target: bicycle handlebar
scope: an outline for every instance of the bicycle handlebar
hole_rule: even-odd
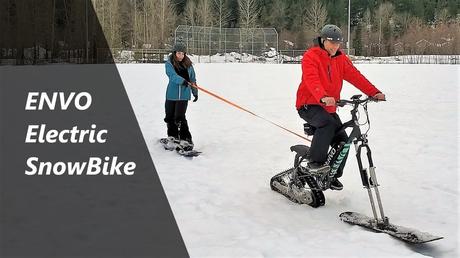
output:
[[[337,101],[336,104],[337,106],[342,107],[348,104],[349,105],[354,105],[356,106],[360,104],[372,101],[376,102],[380,101],[372,97],[368,97],[364,99],[360,99],[361,95],[353,95],[355,96],[351,97],[351,100],[347,100],[343,99]]]

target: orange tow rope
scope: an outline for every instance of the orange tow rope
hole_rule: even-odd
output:
[[[272,124],[273,125],[278,127],[307,141],[311,142],[311,140],[297,133],[273,122],[265,118],[258,115],[253,112],[234,103],[212,92],[201,87],[196,84],[192,84],[191,86],[196,88],[230,105],[237,108],[250,114],[266,121]]]

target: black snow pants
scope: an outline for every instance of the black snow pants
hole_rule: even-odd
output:
[[[165,105],[165,111],[166,115],[164,120],[167,124],[167,135],[172,136],[179,139],[188,141],[192,143],[192,137],[188,125],[186,118],[186,113],[188,102],[187,100],[174,101],[170,100],[166,100]]]
[[[329,113],[322,107],[318,105],[304,105],[298,112],[301,118],[305,120],[307,123],[316,128],[315,132],[313,136],[310,148],[310,161],[314,162],[323,163],[327,160],[329,146],[336,146],[342,142],[346,142],[348,136],[344,130],[337,130],[341,127],[342,123],[339,117],[336,113]],[[343,161],[338,170],[335,177],[338,178],[342,176],[348,154],[344,157]]]

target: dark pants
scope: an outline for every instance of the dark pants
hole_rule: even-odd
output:
[[[348,136],[344,130],[339,130],[342,124],[342,123],[339,117],[336,113],[329,113],[322,107],[318,105],[309,105],[301,108],[298,112],[301,118],[305,120],[307,123],[316,128],[310,147],[310,161],[315,162],[322,163],[326,162],[328,153],[329,146],[336,146],[342,142],[346,142]],[[336,174],[337,178],[342,176],[345,164],[348,154],[346,155]]]
[[[188,101],[185,100],[181,101],[176,101],[166,100],[165,105],[165,111],[166,115],[164,120],[167,124],[167,135],[170,136],[191,142],[192,138],[188,125],[185,114],[187,109]]]

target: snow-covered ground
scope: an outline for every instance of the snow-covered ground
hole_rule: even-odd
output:
[[[119,70],[162,183],[190,255],[194,257],[458,257],[458,128],[458,94],[460,66],[442,65],[357,65],[360,70],[387,95],[388,102],[369,104],[371,127],[369,138],[380,184],[380,190],[386,214],[392,223],[444,236],[445,239],[418,246],[408,245],[385,234],[378,234],[341,222],[337,216],[344,211],[355,211],[371,215],[367,193],[363,190],[352,148],[343,178],[344,191],[326,191],[326,205],[318,209],[295,204],[270,189],[269,180],[274,174],[292,166],[293,154],[288,150],[291,145],[307,142],[249,114],[240,111],[202,92],[197,103],[189,102],[188,119],[196,148],[204,152],[201,156],[190,160],[162,149],[157,141],[167,133],[164,121],[164,101],[167,78],[162,64],[153,65],[118,65]],[[260,115],[302,134],[302,122],[294,107],[296,90],[301,76],[300,65],[252,64],[195,64],[199,85],[227,98]],[[345,83],[342,97],[347,98],[359,91]],[[349,117],[349,107],[338,111],[344,121]]]

